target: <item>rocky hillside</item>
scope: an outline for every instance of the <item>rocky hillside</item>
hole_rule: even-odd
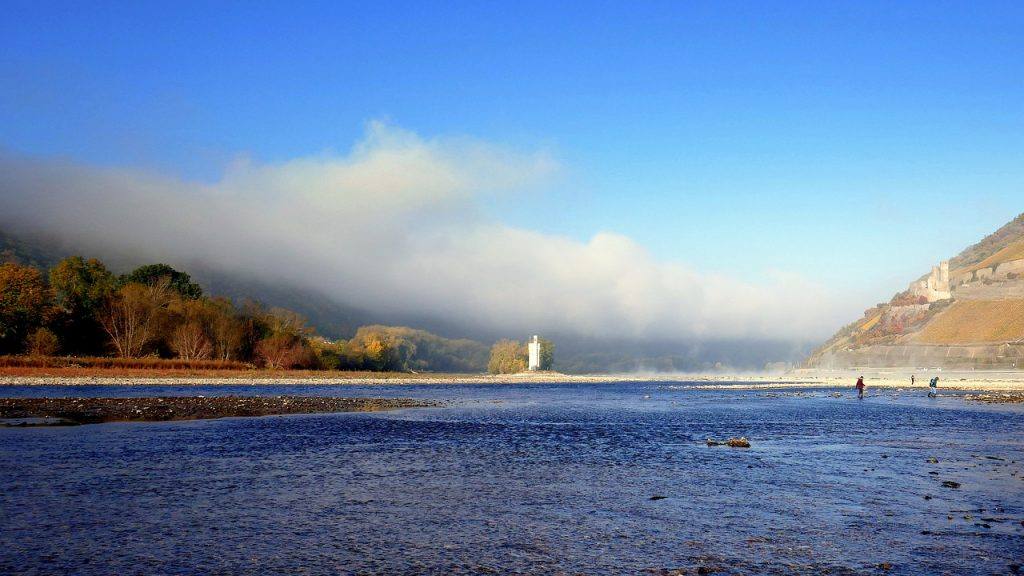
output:
[[[972,369],[1024,369],[1024,213],[1003,227],[949,260],[940,263],[889,301],[867,310],[862,318],[846,326],[813,353],[806,363],[810,368],[890,367],[938,367]]]

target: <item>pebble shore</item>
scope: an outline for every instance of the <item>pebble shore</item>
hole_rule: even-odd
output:
[[[272,372],[242,373],[236,376],[214,376],[192,375],[161,377],[104,375],[100,376],[61,376],[49,375],[27,376],[0,375],[0,385],[76,386],[80,385],[143,386],[201,386],[338,385],[370,386],[375,385],[467,385],[490,384],[503,385],[520,383],[545,384],[648,382],[675,384],[694,389],[766,389],[851,388],[859,374],[863,374],[869,388],[910,388],[910,374],[897,371],[835,372],[801,370],[785,374],[728,374],[640,373],[581,375],[545,372],[504,375],[470,374],[411,374],[389,373],[378,376],[342,376],[312,372],[298,376],[281,376]],[[1024,371],[1010,372],[934,372],[919,370],[914,388],[926,389],[929,376],[940,374],[939,389],[982,391],[1024,391]]]
[[[343,412],[367,412],[407,408],[440,406],[436,402],[408,399],[309,397],[303,396],[243,397],[236,396],[214,397],[197,396],[193,397],[99,398],[0,398],[0,419],[7,420],[6,425],[71,425],[110,422],[134,422],[186,420],[277,415]]]

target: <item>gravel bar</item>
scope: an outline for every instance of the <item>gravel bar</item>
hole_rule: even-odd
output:
[[[316,397],[302,396],[277,396],[261,397],[239,396],[220,396],[214,397],[195,396],[191,397],[95,398],[0,398],[0,416],[7,426],[46,425],[70,425],[112,422],[136,422],[185,420],[296,414],[347,412],[368,412],[407,408],[441,406],[436,402],[408,399]]]

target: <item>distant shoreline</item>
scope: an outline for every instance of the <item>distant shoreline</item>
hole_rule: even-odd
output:
[[[0,386],[73,386],[96,385],[121,386],[291,386],[442,385],[573,384],[634,382],[639,383],[677,383],[688,389],[754,389],[851,388],[858,375],[864,375],[869,388],[911,388],[909,371],[817,371],[801,370],[785,374],[608,374],[574,375],[552,372],[505,375],[465,374],[434,374],[292,371],[253,371],[226,373],[208,373],[189,371],[171,374],[147,374],[143,371],[123,373],[108,371],[62,374],[50,370],[33,374],[11,374],[0,370]],[[962,372],[921,371],[914,371],[917,377],[913,388],[925,389],[931,376],[938,375],[940,389],[965,390],[1012,391],[1024,390],[1024,371]]]

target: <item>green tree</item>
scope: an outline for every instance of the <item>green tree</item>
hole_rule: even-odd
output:
[[[555,348],[554,344],[551,340],[544,338],[539,338],[540,350],[540,370],[553,370],[554,360],[554,352]]]
[[[72,256],[62,260],[49,271],[49,279],[54,295],[56,305],[63,311],[76,314],[92,314],[100,308],[116,287],[116,279],[102,262],[96,259],[86,260],[80,256]]]
[[[488,371],[492,374],[509,374],[521,372],[526,370],[528,359],[525,346],[521,343],[513,340],[503,339],[495,343],[492,348],[489,362],[488,363]]]
[[[201,297],[203,293],[202,287],[192,281],[189,274],[176,270],[167,264],[159,263],[142,266],[121,277],[120,281],[122,285],[133,283],[148,285],[153,285],[162,278],[168,278],[169,287],[184,298],[197,299]]]
[[[49,320],[53,313],[53,294],[38,269],[13,263],[0,264],[0,353],[12,353],[22,351],[29,334]]]
[[[99,322],[97,315],[116,288],[116,279],[103,263],[95,259],[87,260],[79,256],[72,256],[61,261],[50,270],[49,279],[58,312],[53,323],[54,329],[59,333],[65,352],[72,353],[97,354],[102,350],[103,330]]]

